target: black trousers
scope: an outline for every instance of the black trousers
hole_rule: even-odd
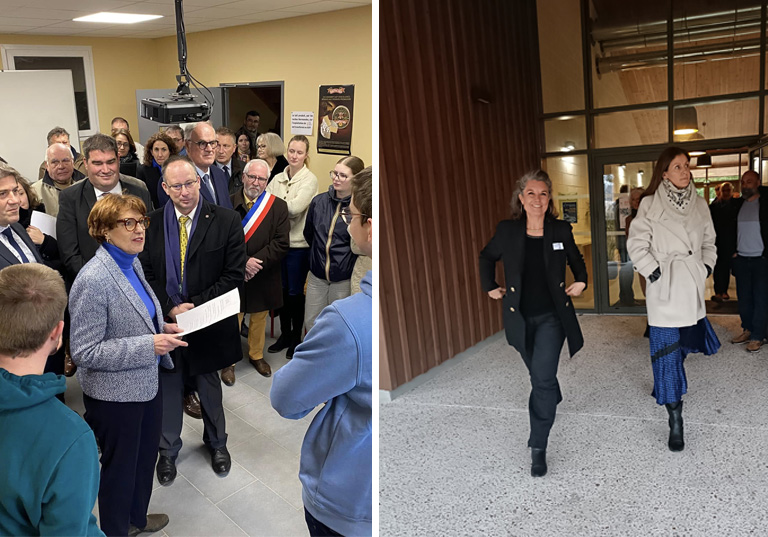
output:
[[[162,432],[159,445],[159,451],[160,455],[169,457],[175,460],[182,446],[181,433],[183,422],[183,395],[186,363],[181,359],[177,359],[178,352],[175,357],[176,365],[175,370],[169,371],[161,368],[160,379],[163,394],[162,407]],[[225,423],[221,382],[217,372],[187,377],[196,390],[200,399],[204,429],[203,441],[210,448],[218,449],[226,446],[227,437]]]
[[[343,535],[330,528],[318,520],[305,508],[305,520],[311,537],[334,537],[339,536],[343,537]]]
[[[162,414],[162,397],[160,389],[152,400],[145,402],[111,402],[98,400],[83,394],[86,412],[84,418],[92,429],[101,448],[101,477],[98,498],[100,526],[107,536],[127,536],[130,524],[143,529],[147,523],[146,517],[153,485],[153,476],[161,430]]]
[[[565,338],[565,332],[561,322],[555,312],[534,316],[526,317],[526,351],[522,357],[530,375],[532,389],[529,398],[529,416],[531,429],[528,446],[534,448],[546,448],[549,434],[555,419],[557,405],[562,401],[562,396],[556,375],[559,363],[559,357]]]
[[[730,282],[731,271],[733,256],[733,251],[727,250],[722,251],[718,250],[716,263],[713,269],[713,281],[715,294],[723,294],[727,292]]]

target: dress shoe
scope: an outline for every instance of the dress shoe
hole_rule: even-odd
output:
[[[269,346],[266,350],[270,353],[277,353],[285,349],[289,348],[290,345],[289,338],[283,334],[281,334],[273,345]]]
[[[231,458],[226,447],[211,450],[211,462],[213,470],[218,476],[223,477],[227,475],[231,468]]]
[[[668,446],[670,451],[677,452],[684,450],[683,425],[683,420],[682,416],[683,402],[681,401],[673,404],[665,404],[669,415],[670,436],[669,434]]]
[[[161,485],[166,486],[172,484],[177,474],[175,462],[171,457],[163,456],[161,455],[158,460],[156,468],[158,481]]]
[[[183,405],[185,413],[191,417],[197,419],[202,419],[202,414],[200,402],[196,392],[193,392],[184,397]]]
[[[762,340],[752,340],[746,345],[746,349],[748,352],[755,353],[759,352],[762,346],[763,342]]]
[[[286,349],[286,353],[285,357],[289,360],[293,358],[297,344],[293,344]]]
[[[531,470],[531,475],[534,477],[540,477],[544,476],[547,472],[546,455],[546,449],[542,448],[531,448],[532,463]]]
[[[221,370],[221,379],[224,384],[228,386],[233,386],[235,383],[235,366],[234,365],[225,368]]]
[[[128,535],[130,537],[138,535],[141,533],[154,533],[166,527],[169,522],[169,517],[165,514],[147,514],[147,525],[143,528],[139,528],[131,524],[129,528]]]
[[[77,370],[77,366],[73,362],[69,352],[65,352],[64,369],[64,375],[67,377],[71,377],[75,374]]]
[[[712,295],[711,300],[714,302],[718,303],[722,303],[723,301],[723,299],[721,295],[719,294],[714,294],[716,295]]]
[[[265,377],[271,377],[271,369],[269,364],[263,359],[254,360],[250,359],[249,361],[257,371],[260,374]]]
[[[740,335],[736,337],[731,340],[731,343],[735,344],[739,344],[748,342],[750,340],[751,332],[748,330],[744,329]]]

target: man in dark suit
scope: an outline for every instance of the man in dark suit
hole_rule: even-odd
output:
[[[241,311],[250,314],[248,338],[250,362],[260,374],[266,377],[271,376],[271,368],[264,358],[265,327],[269,310],[277,309],[283,306],[281,274],[281,262],[288,250],[290,226],[288,218],[288,207],[285,201],[265,192],[270,173],[267,162],[260,160],[251,160],[245,166],[243,177],[244,183],[240,191],[232,196],[232,203],[241,218],[246,239],[246,252],[248,257],[245,268],[245,283],[241,290]]]
[[[173,156],[163,166],[163,188],[173,202],[149,214],[153,224],[146,232],[146,246],[140,256],[146,277],[158,298],[165,315],[175,323],[177,315],[237,288],[244,281],[246,260],[244,237],[239,216],[236,212],[207,202],[200,194],[201,185],[194,166],[186,157]],[[189,347],[176,349],[173,356],[175,367],[172,371],[161,369],[160,379],[163,396],[163,422],[157,473],[161,485],[171,484],[176,475],[175,461],[181,447],[183,377],[185,372],[196,388],[201,402],[204,427],[203,439],[211,454],[212,468],[221,477],[230,472],[231,460],[227,448],[221,383],[216,371],[243,358],[237,316],[232,316],[186,337]]]
[[[0,164],[0,269],[12,265],[26,263],[43,263],[42,257],[23,226],[19,223],[20,193],[21,187],[18,183],[16,174],[14,169],[6,165]]]
[[[200,193],[206,201],[231,209],[232,207],[228,187],[228,181],[223,171],[218,167],[214,165],[218,143],[215,129],[207,122],[199,122],[188,131],[186,143],[187,154],[196,168],[196,172],[201,182],[200,187]]]
[[[235,132],[226,127],[221,127],[216,130],[218,145],[215,158],[215,166],[222,170],[227,178],[229,191],[230,195],[234,194],[241,190],[243,185],[242,173],[244,164],[240,159],[232,159],[237,148]]]
[[[132,194],[142,199],[148,209],[152,208],[151,198],[145,184],[137,179],[119,173],[119,160],[115,138],[102,134],[96,134],[87,139],[83,145],[87,181],[81,181],[62,191],[59,198],[59,209],[56,226],[59,250],[67,281],[71,285],[83,265],[93,257],[99,245],[89,234],[87,220],[93,206],[100,197],[107,193],[120,194]]]

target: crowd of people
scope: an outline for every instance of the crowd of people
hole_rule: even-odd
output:
[[[759,352],[765,340],[768,316],[768,188],[762,186],[757,172],[748,169],[741,177],[741,195],[735,199],[731,183],[724,183],[711,207],[697,192],[690,169],[690,156],[681,148],[669,147],[657,158],[649,187],[628,190],[631,211],[625,223],[627,263],[639,274],[646,301],[654,397],[668,411],[669,435],[667,443],[670,451],[684,450],[683,398],[688,386],[684,363],[688,353],[715,354],[721,345],[706,315],[706,279],[714,273],[715,301],[729,299],[727,292],[731,272],[735,276],[742,332],[731,340],[732,344],[746,344],[746,351]],[[556,374],[562,346],[566,340],[572,357],[584,344],[571,298],[580,295],[587,286],[587,272],[569,224],[558,219],[552,196],[552,181],[543,169],[525,174],[516,184],[511,219],[500,222],[494,236],[480,254],[479,265],[482,288],[490,298],[503,301],[503,319],[508,343],[519,352],[530,374],[531,390],[529,401],[531,474],[537,478],[547,473],[546,452],[549,436],[562,395]],[[505,286],[496,282],[496,263],[503,262]],[[566,263],[573,274],[574,283],[565,286]]]
[[[71,146],[68,132],[57,126],[48,133],[48,147],[38,180],[31,184],[10,165],[0,163],[0,430],[0,448],[12,464],[0,469],[0,535],[134,535],[159,531],[170,522],[167,514],[148,514],[154,474],[165,487],[175,482],[184,411],[201,420],[213,472],[224,478],[230,470],[222,384],[235,384],[234,364],[243,358],[243,336],[250,364],[265,378],[273,375],[265,356],[266,322],[270,314],[280,317],[280,337],[266,352],[285,352],[286,363],[272,378],[271,405],[286,419],[300,419],[320,405],[303,441],[300,475],[307,526],[311,535],[370,535],[372,531],[372,280],[370,271],[373,239],[372,172],[358,156],[343,157],[330,172],[329,191],[318,194],[318,179],[309,167],[310,140],[298,134],[286,146],[276,133],[259,133],[259,114],[251,110],[237,131],[205,122],[165,128],[138,144],[124,118],[113,119],[111,135],[95,134],[84,141],[81,155]],[[239,290],[240,312],[186,336],[177,316],[233,290]],[[75,373],[84,395],[84,420],[64,406],[65,375]],[[34,210],[56,217],[56,238],[44,233],[29,220]],[[91,512],[98,498],[98,526]]]

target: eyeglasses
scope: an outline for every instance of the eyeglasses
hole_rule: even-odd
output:
[[[215,149],[219,144],[220,143],[216,140],[208,141],[201,140],[201,141],[194,142],[194,140],[192,143],[198,146],[201,150],[205,150],[207,146],[209,146],[213,149]]]
[[[73,163],[72,159],[68,158],[63,158],[65,159],[57,160],[51,160],[49,164],[55,167],[60,165],[64,165],[65,166]]]
[[[345,224],[350,224],[355,216],[360,216],[362,221],[368,218],[368,216],[362,213],[353,213],[349,207],[341,209],[341,216]]]
[[[191,190],[194,185],[198,183],[198,179],[194,181],[190,181],[180,184],[173,184],[165,183],[167,187],[173,190],[174,192],[179,193],[182,191],[182,188],[186,188],[187,190]]]
[[[267,147],[267,145],[265,144],[258,144],[257,147],[261,149],[266,149]]]
[[[126,147],[130,147],[130,144],[127,142],[118,142],[120,141],[116,142],[117,147],[122,148]]]
[[[329,171],[329,175],[331,179],[339,178],[343,180],[348,180],[349,176],[345,174],[334,171]]]
[[[133,232],[137,224],[141,224],[144,229],[148,228],[150,224],[150,218],[146,216],[138,220],[133,218],[119,219],[116,221],[123,224],[128,232]]]
[[[247,178],[253,181],[267,182],[268,181],[268,177],[262,177],[246,173],[242,174]]]
[[[175,142],[176,143],[183,141],[183,138],[179,137],[171,137],[171,140]]]

